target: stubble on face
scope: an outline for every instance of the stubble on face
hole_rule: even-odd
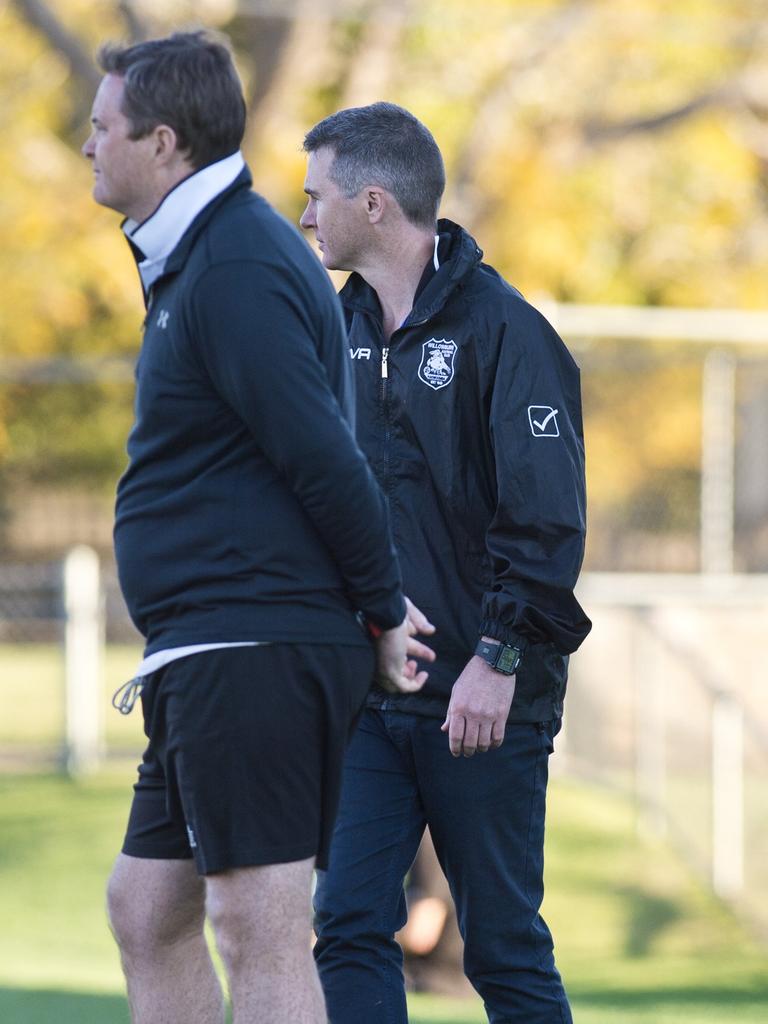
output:
[[[82,149],[83,154],[92,161],[94,174],[93,198],[98,203],[140,221],[150,214],[158,203],[157,188],[154,182],[151,159],[153,147],[151,136],[139,139],[130,139],[131,123],[122,111],[124,81],[122,77],[110,74],[104,77],[97,91],[92,110],[90,135]]]
[[[346,196],[331,176],[335,154],[331,148],[323,147],[309,154],[304,190],[310,198],[300,222],[303,228],[314,230],[324,267],[329,270],[353,271],[358,269],[365,246],[368,232],[368,225],[359,196]]]

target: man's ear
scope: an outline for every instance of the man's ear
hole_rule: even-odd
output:
[[[384,214],[388,199],[387,193],[382,188],[375,186],[368,186],[365,190],[366,208],[370,224],[379,223]]]
[[[178,142],[178,138],[174,129],[169,126],[164,124],[159,124],[153,130],[155,146],[155,156],[163,163],[168,163],[179,155]]]

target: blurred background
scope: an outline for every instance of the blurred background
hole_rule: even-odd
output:
[[[133,673],[141,648],[118,595],[111,552],[112,502],[131,419],[133,369],[143,312],[136,273],[116,215],[92,203],[90,170],[80,153],[98,80],[93,54],[101,41],[149,38],[178,27],[211,26],[228,33],[244,81],[250,114],[245,151],[258,189],[294,223],[303,209],[303,135],[318,119],[339,108],[386,98],[409,108],[431,128],[446,159],[448,186],[442,213],[468,227],[490,262],[554,322],[582,368],[591,532],[579,596],[596,626],[572,664],[565,728],[553,761],[547,909],[580,1021],[765,1021],[768,1017],[768,719],[763,641],[768,622],[768,0],[336,0],[4,0],[0,13],[0,695],[0,1018],[12,1021],[125,1021],[119,972],[101,911],[101,886],[122,830],[131,764],[142,750],[140,722],[108,709],[109,694]],[[410,934],[412,987],[463,995],[456,948],[445,930],[439,971],[428,968],[439,942]],[[413,1021],[483,1021],[478,1004],[413,995]],[[413,895],[445,900],[425,873]]]

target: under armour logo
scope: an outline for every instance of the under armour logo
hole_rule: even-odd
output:
[[[159,313],[158,317],[156,322],[158,327],[162,329],[166,329],[170,314],[168,310],[162,309]]]

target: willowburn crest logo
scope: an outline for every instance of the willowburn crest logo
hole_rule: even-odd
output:
[[[418,372],[418,376],[420,380],[434,390],[438,390],[448,385],[454,377],[454,358],[457,351],[456,343],[452,340],[432,338],[424,343],[421,361]]]

